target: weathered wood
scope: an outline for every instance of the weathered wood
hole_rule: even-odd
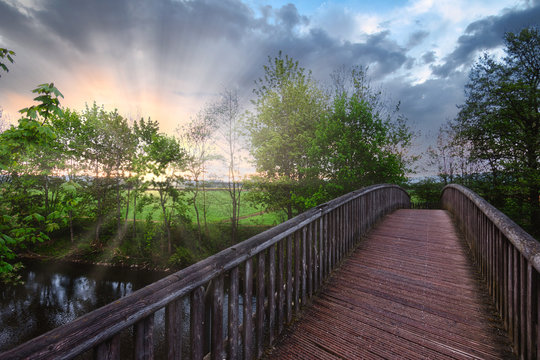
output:
[[[211,358],[214,360],[222,360],[224,354],[223,331],[223,322],[224,290],[224,281],[223,274],[214,279],[213,288],[212,314],[211,333]]]
[[[318,270],[319,268],[318,275],[317,288],[320,288],[324,277],[324,268],[323,264],[324,260],[324,244],[323,246],[324,240],[324,217],[321,217],[321,218],[317,220],[319,225],[318,230]]]
[[[263,334],[264,334],[265,294],[265,253],[263,252],[258,254],[257,279],[257,287],[256,314],[256,326],[257,358],[259,358],[262,356],[264,347],[264,339]]]
[[[276,308],[276,294],[275,296],[276,288],[275,290],[276,282],[276,270],[275,266],[276,261],[275,257],[276,249],[276,245],[269,248],[269,262],[268,285],[268,309],[269,345],[272,346],[274,342],[275,336],[275,330]]]
[[[303,256],[303,279],[305,279],[305,282],[303,282],[302,299],[302,305],[306,305],[311,294],[311,286],[312,288],[311,279],[311,231],[312,223],[305,228],[303,236],[303,244],[302,248]]]
[[[512,247],[512,270],[511,268],[513,279],[512,281],[513,285],[513,301],[512,299],[513,307],[513,316],[514,320],[512,325],[513,329],[512,333],[514,346],[519,354],[519,321],[520,323],[519,314],[520,316],[519,305],[520,292],[519,285],[519,271],[518,256],[518,252],[516,248]]]
[[[282,333],[285,319],[285,309],[284,311],[285,302],[284,275],[284,259],[286,255],[284,249],[284,241],[282,241],[277,244],[278,246],[278,273],[277,277],[278,281],[277,304],[278,310],[277,309],[278,329],[278,333]]]
[[[244,308],[243,321],[243,343],[244,359],[248,360],[252,360],[253,334],[253,323],[252,315],[253,317],[252,306],[252,281],[253,272],[252,265],[252,260],[251,258],[245,261],[244,284],[244,303],[243,310]]]
[[[294,282],[293,280],[294,288],[294,305],[295,315],[298,315],[300,310],[299,301],[300,303],[300,282],[301,284],[300,273],[301,258],[300,249],[301,235],[300,231],[295,233],[294,240]]]
[[[204,300],[204,296],[205,290],[202,286],[195,289],[191,294],[190,313],[191,337],[191,360],[202,360],[204,355],[203,346],[204,348],[204,340],[203,336],[204,332],[204,311],[205,307]]]
[[[527,357],[529,359],[536,359],[536,354],[535,339],[536,329],[535,324],[537,304],[536,291],[536,276],[535,271],[530,264],[527,264],[527,299],[526,322],[526,335]]]
[[[120,359],[120,335],[117,335],[112,338],[102,343],[95,348],[94,357],[95,360],[116,360]]]
[[[235,267],[230,271],[229,280],[228,309],[228,351],[229,359],[237,359],[239,356],[238,350],[239,340],[239,314],[238,310],[239,306],[239,268]]]
[[[148,360],[153,359],[153,336],[154,318],[153,314],[135,324],[134,343],[134,359],[141,360]]]
[[[166,323],[167,349],[168,349],[167,354],[169,360],[181,360],[182,356],[182,347],[183,311],[183,299],[181,298],[170,303],[166,308],[166,313],[165,317]]]
[[[527,332],[526,328],[526,324],[527,296],[527,283],[526,274],[527,272],[526,267],[525,260],[523,256],[519,255],[519,277],[520,281],[519,285],[520,291],[520,297],[519,306],[520,311],[519,322],[519,337],[520,343],[519,348],[522,354],[526,354],[527,352],[526,344]]]
[[[286,319],[288,325],[292,320],[292,294],[293,296],[292,283],[292,236],[289,236],[286,241],[287,241],[287,248],[286,269],[287,273],[286,288]]]

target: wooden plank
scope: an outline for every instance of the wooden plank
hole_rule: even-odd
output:
[[[265,343],[263,334],[264,334],[265,296],[265,253],[263,252],[258,254],[257,279],[256,309],[256,325],[255,327],[256,331],[257,353],[257,358],[260,358],[262,356]]]
[[[203,286],[196,288],[191,294],[190,301],[190,309],[191,355],[191,360],[202,360],[204,355],[203,347],[204,345],[204,311],[205,307],[204,300],[204,295],[205,291]]]
[[[295,315],[298,315],[300,310],[299,301],[300,303],[300,287],[301,281],[300,276],[301,255],[300,251],[301,233],[300,231],[297,231],[294,236],[294,283],[293,281],[294,287],[294,305]]]
[[[229,359],[237,359],[239,356],[238,348],[239,344],[239,277],[239,268],[235,267],[230,271],[229,280],[228,309],[228,351]]]
[[[153,340],[154,314],[151,315],[135,324],[134,341],[134,358],[138,360],[148,360],[153,359],[153,351],[154,347]]]
[[[307,304],[313,293],[313,274],[314,272],[312,263],[313,245],[312,237],[313,235],[313,231],[314,223],[308,225],[307,229],[306,238],[306,277],[307,285],[306,294],[307,298],[305,300],[305,304]]]
[[[183,311],[183,299],[181,298],[170,303],[166,308],[166,312],[165,316],[166,324],[167,350],[167,356],[169,360],[181,360],[182,356],[182,347]]]
[[[284,273],[284,260],[286,255],[284,251],[284,241],[282,241],[277,244],[278,246],[278,271],[277,278],[278,282],[277,301],[277,313],[278,329],[278,333],[282,333],[285,319],[284,306],[285,306]]]
[[[286,270],[287,274],[286,281],[286,321],[288,325],[292,320],[292,298],[293,294],[292,283],[292,236],[289,236],[286,241],[287,241],[287,247]]]
[[[112,338],[106,341],[97,346],[94,353],[94,359],[99,360],[116,360],[120,359],[120,335],[117,335]]]
[[[215,279],[213,284],[212,307],[211,339],[211,356],[212,360],[222,360],[224,353],[223,331],[224,299],[224,279],[222,274]]]
[[[251,258],[245,261],[244,284],[244,303],[243,310],[244,308],[243,321],[243,341],[244,359],[251,360],[252,356],[253,348],[253,322],[252,318],[253,314],[252,309],[252,281],[253,272],[252,265],[252,260]]]
[[[527,358],[532,359],[536,358],[535,329],[534,323],[536,318],[537,299],[536,298],[536,288],[535,284],[536,280],[535,271],[529,263],[527,263],[527,273],[526,278],[527,283],[526,287],[527,291],[526,295],[527,297],[526,321],[526,338]]]
[[[268,326],[269,346],[273,345],[275,337],[275,330],[276,308],[276,269],[275,265],[276,261],[275,257],[276,251],[276,246],[272,246],[269,250],[269,262],[268,285]]]

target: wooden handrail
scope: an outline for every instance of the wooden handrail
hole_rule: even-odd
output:
[[[180,359],[189,345],[190,359],[201,359],[209,355],[211,359],[261,357],[265,346],[271,346],[275,338],[317,291],[331,271],[375,222],[391,210],[410,206],[410,196],[398,186],[385,184],[371,186],[345,195],[305,212],[290,220],[156,282],[131,294],[1,354],[0,359],[70,359],[93,348],[96,359],[120,359],[119,332],[132,326],[136,359],[149,359],[153,357],[153,325],[155,312],[165,307],[167,352],[169,359]],[[183,319],[183,301],[187,297],[190,302],[190,319]],[[187,342],[182,337],[182,325],[189,321],[190,335]],[[224,337],[223,313],[228,315],[228,337]],[[256,298],[255,312],[249,300]],[[249,299],[242,302],[249,305],[239,305],[239,299]],[[239,313],[241,306],[243,314],[241,323]],[[228,309],[224,300],[227,295]]]
[[[540,296],[540,243],[505,215],[475,193],[462,185],[450,184],[442,190],[442,205],[452,213],[470,247],[478,269],[486,283],[493,301],[507,329],[515,350],[520,358],[536,359],[539,354],[540,316],[539,300]]]

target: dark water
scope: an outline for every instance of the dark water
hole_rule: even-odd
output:
[[[25,283],[24,285],[0,285],[0,353],[16,346],[59,326],[66,324],[82,315],[129,294],[165,276],[167,274],[147,271],[77,264],[28,262],[21,274]],[[154,346],[156,358],[165,358],[165,329],[164,308],[156,312],[154,319]],[[190,316],[189,299],[184,297],[183,316],[184,320],[182,332],[184,337],[183,357],[189,358],[189,320]],[[121,332],[121,358],[131,358],[133,350],[133,328],[131,327]],[[239,294],[239,321],[243,323],[243,297]],[[78,358],[85,359],[92,359],[91,351]],[[252,296],[251,307],[253,312],[256,307],[256,298]],[[224,296],[224,309],[228,309],[228,294]],[[227,324],[227,311],[223,311],[223,323]],[[225,326],[223,336],[228,337],[227,326]],[[210,332],[209,327],[204,330]]]
[[[28,262],[21,272],[25,285],[0,285],[0,352],[10,349],[28,340],[69,322],[84,314],[131,293],[165,276],[167,274],[147,271],[97,266],[92,266],[79,264]]]

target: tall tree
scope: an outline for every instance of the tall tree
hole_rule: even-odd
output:
[[[304,198],[307,207],[314,206],[319,203],[368,185],[382,182],[403,183],[412,158],[406,153],[413,136],[398,108],[393,111],[388,110],[382,98],[382,92],[371,89],[365,68],[353,68],[347,78],[340,77],[340,81],[336,82],[335,93],[330,109],[320,119],[308,153],[312,159],[310,172],[314,184],[318,184],[318,188],[312,189]]]
[[[496,188],[505,187],[507,197],[499,196],[504,192],[498,191],[494,198],[496,206],[512,205],[507,209],[519,218],[527,218],[522,224],[532,231],[537,228],[540,221],[540,208],[539,203],[540,187],[540,36],[538,27],[530,27],[522,30],[519,34],[509,33],[505,34],[505,48],[506,56],[500,61],[487,55],[482,56],[471,70],[470,77],[465,89],[466,101],[460,108],[456,123],[460,136],[472,144],[471,158],[487,163],[491,171],[491,176]]]
[[[268,58],[268,65],[264,65],[264,76],[256,82],[254,92],[257,97],[253,102],[255,109],[249,115],[246,121],[246,129],[251,154],[255,160],[256,170],[262,175],[259,184],[259,188],[268,202],[268,207],[277,209],[281,206],[289,218],[293,218],[295,211],[301,210],[296,206],[294,189],[299,187],[305,179],[305,169],[310,168],[310,159],[307,155],[309,145],[315,134],[315,130],[325,109],[326,99],[323,93],[312,78],[310,72],[299,66],[299,62],[287,56],[283,57],[281,51],[275,59]],[[272,191],[272,196],[264,195]]]
[[[39,104],[20,110],[24,117],[20,118],[17,126],[12,126],[0,134],[0,169],[6,176],[2,182],[2,194],[0,201],[0,273],[11,272],[13,268],[9,261],[14,258],[13,249],[18,246],[24,246],[28,242],[42,241],[49,238],[46,233],[55,228],[55,224],[49,221],[41,214],[43,201],[42,193],[36,190],[36,181],[29,171],[27,165],[35,153],[49,147],[54,146],[56,138],[54,131],[50,124],[50,118],[62,114],[59,104],[59,97],[64,97],[53,84],[40,84],[33,92],[38,95],[34,100]]]
[[[158,191],[159,199],[159,206],[162,212],[164,229],[166,234],[168,254],[172,254],[172,232],[173,222],[176,216],[183,215],[184,210],[180,192],[178,186],[181,179],[178,172],[184,169],[186,157],[184,152],[176,138],[161,134],[152,137],[151,143],[147,147],[147,156],[146,160],[153,176],[151,182],[153,187]]]
[[[181,137],[188,154],[186,161],[186,169],[189,175],[190,184],[189,188],[193,195],[191,201],[195,211],[198,229],[199,242],[201,241],[202,235],[201,214],[204,226],[205,233],[208,233],[207,220],[207,205],[206,178],[208,162],[216,158],[216,156],[213,152],[213,145],[214,141],[213,136],[217,127],[216,119],[212,114],[211,107],[207,106],[193,118],[187,126],[182,129]]]
[[[241,136],[240,131],[241,109],[237,91],[229,89],[227,89],[222,92],[218,101],[210,106],[209,111],[210,115],[216,119],[216,123],[222,138],[222,151],[225,155],[223,160],[227,168],[227,188],[231,202],[231,241],[234,245],[238,240],[238,234],[239,218],[243,185],[240,179],[240,172],[239,167],[242,160],[241,155]]]

